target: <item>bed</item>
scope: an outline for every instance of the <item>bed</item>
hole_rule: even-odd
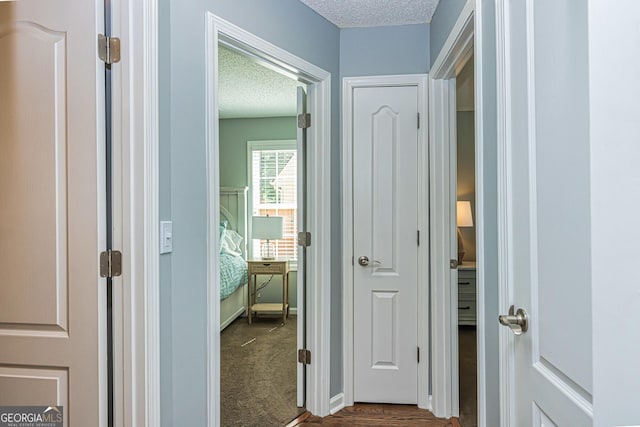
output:
[[[220,187],[220,230],[221,234],[220,273],[220,323],[221,331],[246,311],[247,297],[247,267],[246,260],[247,252],[246,248],[247,226],[246,212],[247,202],[247,187]],[[236,239],[238,235],[242,240],[230,250],[224,244]],[[229,239],[229,235],[236,237]],[[226,235],[226,239],[221,237]]]

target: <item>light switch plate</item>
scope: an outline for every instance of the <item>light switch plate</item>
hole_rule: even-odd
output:
[[[172,221],[160,221],[160,254],[172,253],[173,242]]]

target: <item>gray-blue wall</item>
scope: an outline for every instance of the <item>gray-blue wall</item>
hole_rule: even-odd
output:
[[[440,52],[447,38],[467,1],[468,0],[440,0],[431,21],[430,47],[431,51],[430,64],[432,65]]]
[[[170,174],[162,170],[162,200],[170,200],[170,208],[161,212],[170,215],[174,223],[174,250],[170,257],[170,271],[164,269],[162,274],[170,274],[170,281],[163,277],[162,308],[170,304],[170,311],[162,313],[162,325],[170,330],[162,330],[163,359],[161,385],[162,407],[172,406],[163,410],[162,426],[188,425],[204,426],[206,418],[206,200],[205,139],[206,124],[205,97],[205,13],[209,11],[306,60],[332,73],[332,163],[339,166],[338,113],[339,109],[338,75],[339,63],[339,29],[296,0],[194,0],[190,1],[162,0],[161,14],[162,38],[169,43],[169,49],[162,49],[161,65],[169,67],[161,76],[161,95],[169,104],[168,111],[163,107],[160,120],[171,124],[162,127],[161,150],[164,159],[169,158]],[[334,206],[332,221],[334,265],[339,262],[339,191],[339,182],[335,178],[332,202]],[[334,286],[339,289],[339,270],[333,270]]]
[[[481,101],[483,114],[482,134],[483,140],[482,164],[483,170],[482,181],[475,184],[483,186],[484,223],[477,225],[483,227],[484,235],[484,246],[481,250],[484,263],[485,326],[485,345],[486,383],[486,426],[498,426],[500,405],[499,386],[498,322],[496,321],[498,314],[497,208],[497,116],[496,93],[496,59],[495,8],[493,0],[476,0],[476,11],[480,10],[482,19],[480,33],[476,30],[476,41],[479,36],[482,40],[482,64],[476,62],[475,67],[481,66],[482,81],[477,83],[482,86],[482,97]],[[431,23],[431,59],[432,63],[439,54],[466,1],[462,0],[441,0]]]
[[[429,58],[429,24],[417,24],[413,25],[373,27],[369,28],[346,28],[340,30],[340,73],[341,77],[404,74],[427,73],[430,67]]]

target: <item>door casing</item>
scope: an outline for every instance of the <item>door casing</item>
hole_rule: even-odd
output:
[[[484,185],[483,101],[482,72],[483,68],[482,7],[476,7],[474,0],[468,0],[454,25],[430,71],[430,113],[431,183],[432,187],[431,212],[431,229],[445,229],[452,232],[452,236],[432,237],[431,263],[432,267],[432,330],[443,332],[433,336],[432,349],[447,349],[442,352],[433,352],[432,405],[434,415],[447,418],[459,414],[458,368],[457,331],[456,289],[451,285],[452,277],[448,259],[456,259],[455,217],[451,205],[455,206],[455,188],[451,188],[452,178],[456,173],[455,147],[456,143],[455,78],[458,70],[470,55],[474,54],[475,68],[474,83],[475,115],[476,225],[477,269],[477,417],[479,427],[486,427],[486,382],[485,341],[486,337],[485,314],[485,256],[482,250],[485,246],[484,226],[485,222]],[[436,194],[449,194],[446,198],[437,199]]]
[[[418,345],[421,350],[418,368],[418,404],[420,408],[430,409],[429,390],[429,371],[430,367],[429,348],[429,240],[429,184],[428,131],[427,74],[422,74],[364,77],[351,77],[343,79],[343,135],[342,169],[343,195],[342,199],[343,237],[342,243],[343,295],[343,364],[344,396],[334,396],[331,412],[335,413],[345,406],[352,406],[354,402],[353,393],[354,389],[353,376],[354,371],[353,324],[354,283],[353,244],[353,130],[351,118],[353,117],[353,89],[362,87],[416,86],[418,90],[418,107],[421,123],[418,133],[418,191],[421,196],[418,202],[418,226],[422,242],[418,248]]]

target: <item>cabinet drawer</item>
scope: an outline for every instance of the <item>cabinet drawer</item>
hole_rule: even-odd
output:
[[[285,263],[276,263],[262,262],[260,263],[251,263],[249,270],[249,274],[285,274]]]
[[[470,278],[468,277],[462,277],[458,276],[458,294],[469,294],[476,295],[476,282],[475,277]]]
[[[464,296],[459,296],[458,303],[458,316],[459,324],[472,324],[472,325],[476,323],[476,317],[477,313],[476,308],[476,302],[475,298],[464,298]]]

